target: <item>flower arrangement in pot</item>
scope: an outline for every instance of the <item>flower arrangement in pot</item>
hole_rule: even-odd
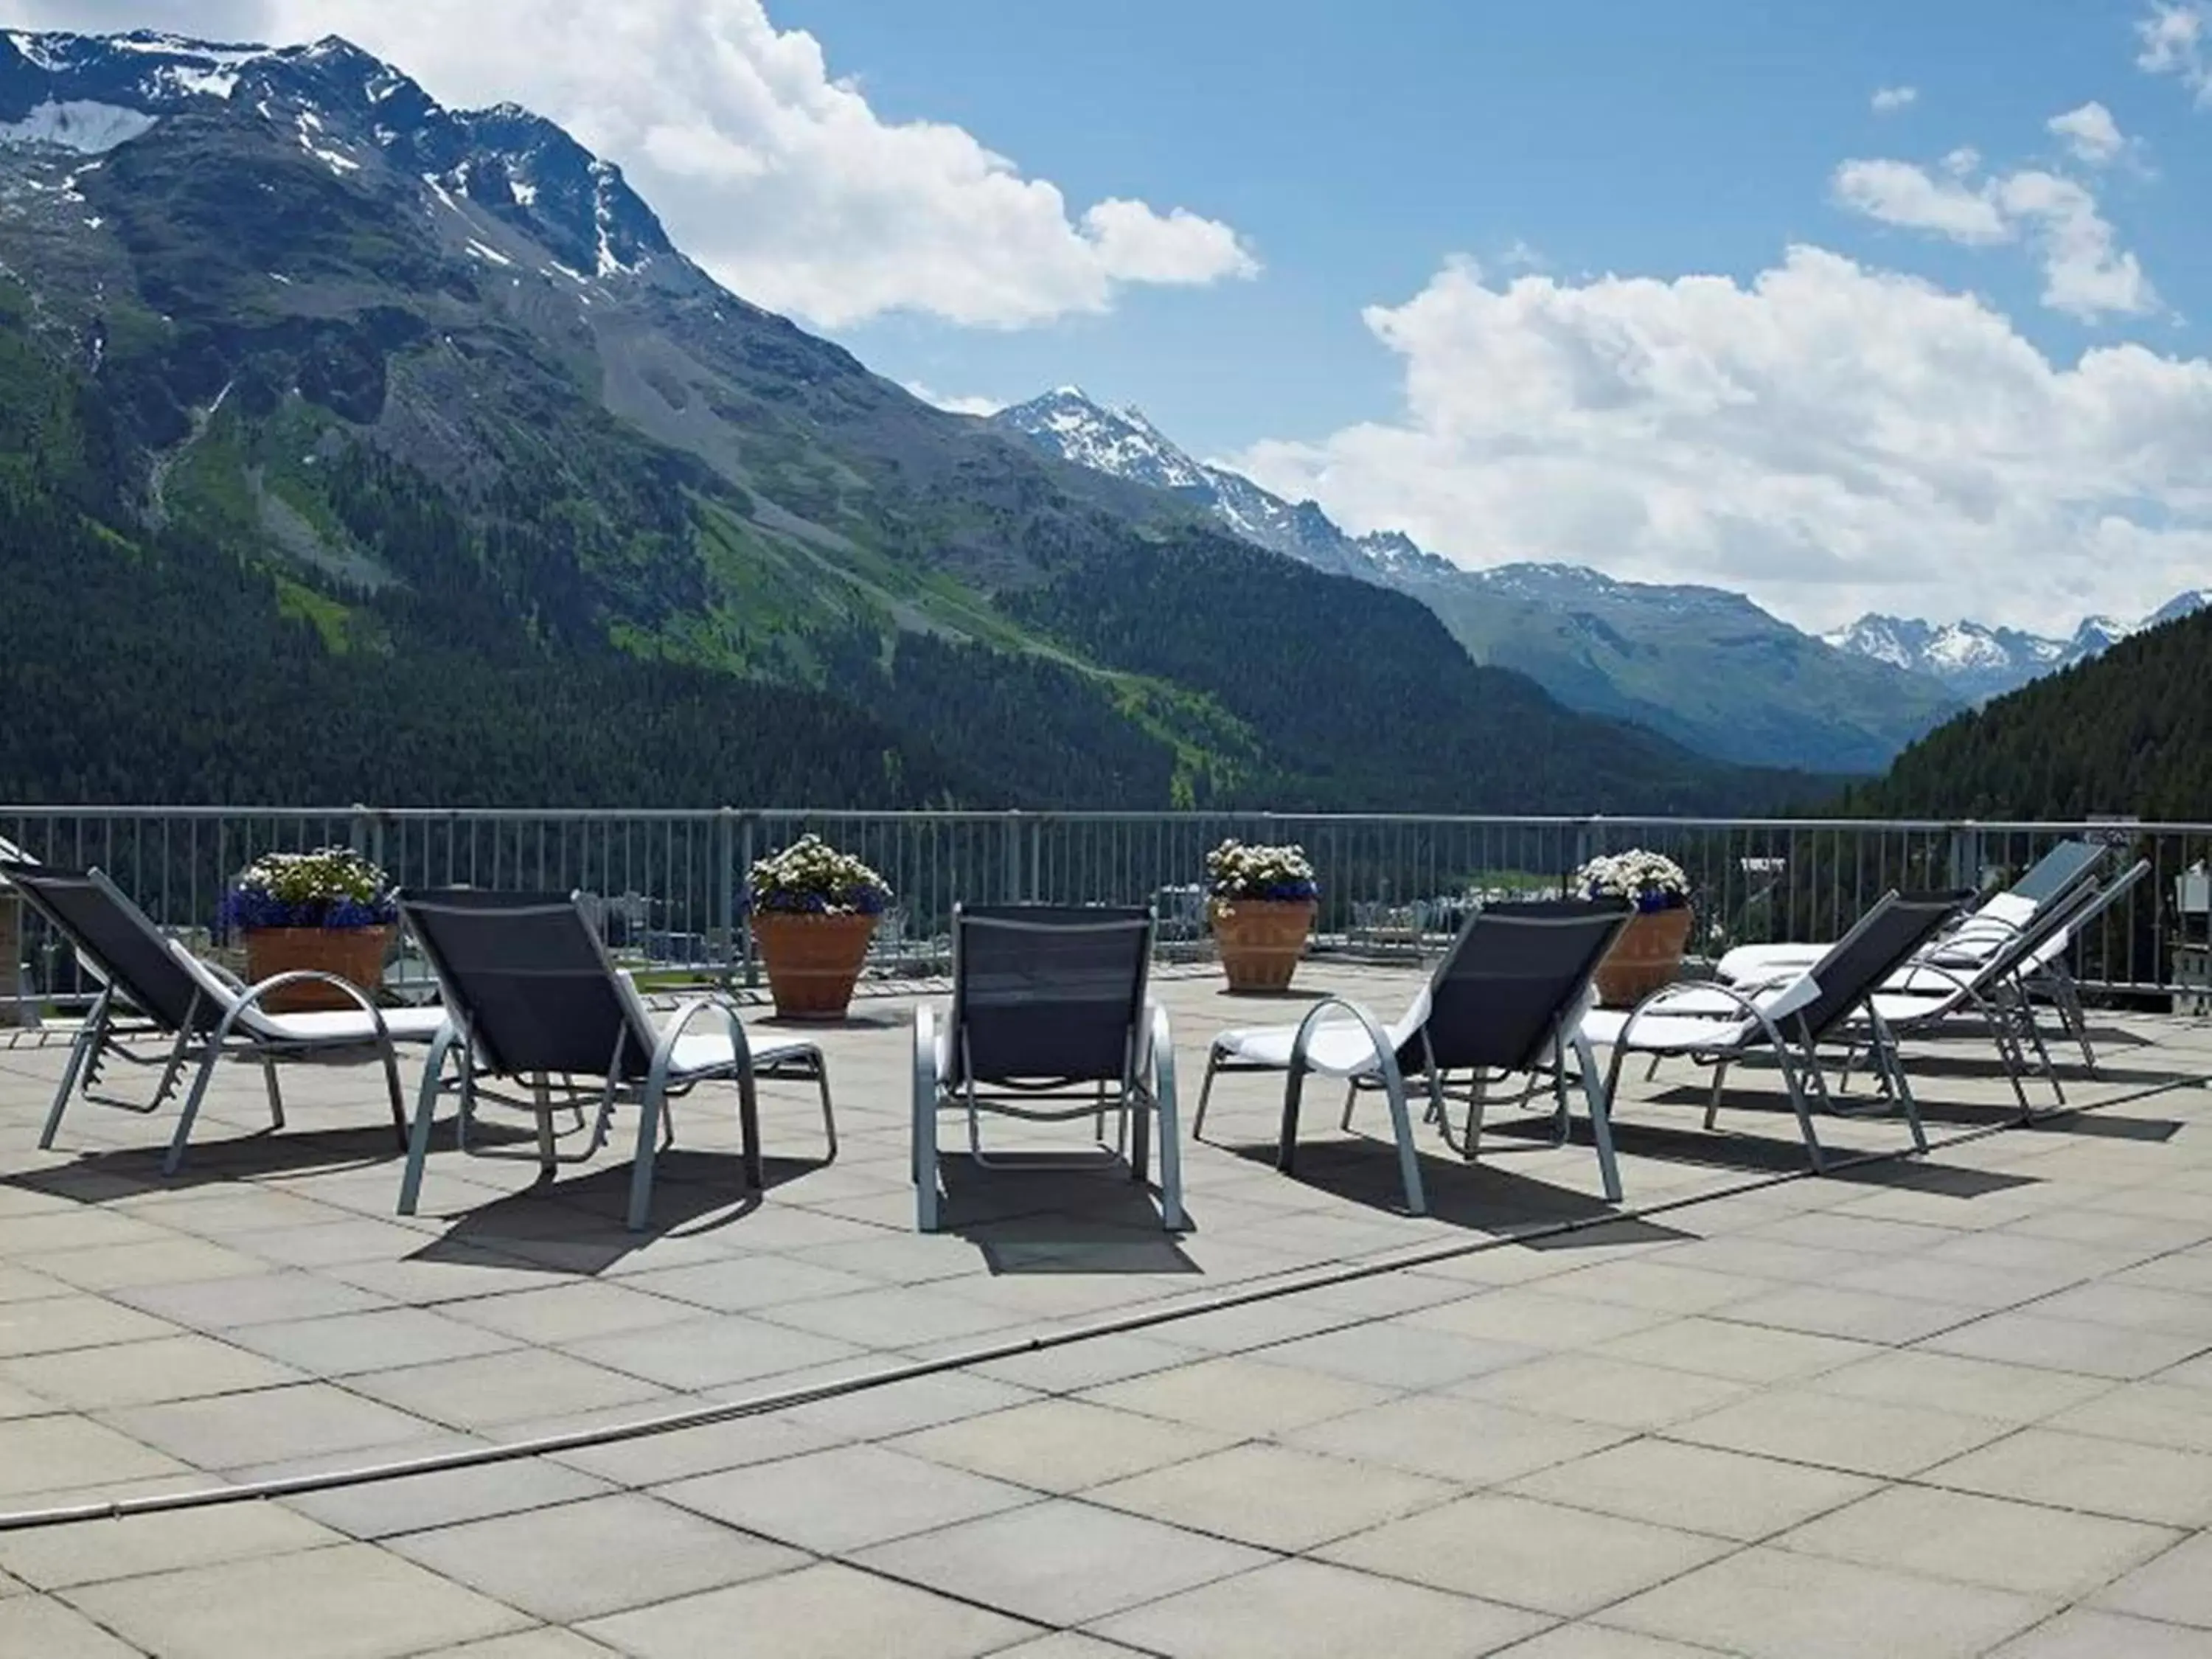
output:
[[[1573,885],[1585,898],[1624,897],[1635,903],[1637,913],[1597,970],[1595,981],[1601,1006],[1627,1008],[1674,980],[1679,971],[1692,926],[1689,880],[1684,869],[1670,858],[1644,849],[1632,849],[1620,854],[1594,857],[1576,871]]]
[[[398,917],[395,893],[383,869],[349,848],[331,847],[309,852],[266,854],[239,872],[222,906],[222,925],[244,938],[248,977],[258,982],[284,973],[309,970],[335,975],[374,996],[381,982],[384,961]],[[353,1008],[356,1005],[335,987],[305,981],[271,992],[263,1005],[276,1012]]]
[[[746,889],[751,933],[768,972],[776,1012],[787,1018],[837,1018],[846,1012],[878,920],[893,896],[884,879],[867,864],[809,834],[751,866]]]
[[[1210,918],[1229,990],[1238,992],[1281,992],[1288,988],[1308,939],[1317,908],[1319,888],[1314,867],[1300,845],[1247,845],[1231,838],[1206,854]]]

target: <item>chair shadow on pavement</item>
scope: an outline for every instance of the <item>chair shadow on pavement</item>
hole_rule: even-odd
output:
[[[1097,1168],[1068,1169],[1064,1161],[1039,1154],[994,1153],[991,1168],[982,1168],[965,1156],[946,1157],[939,1164],[945,1188],[939,1221],[942,1231],[975,1244],[993,1274],[1200,1274],[1205,1271],[1163,1225],[1157,1188],[1132,1180],[1125,1167],[1101,1161]]]

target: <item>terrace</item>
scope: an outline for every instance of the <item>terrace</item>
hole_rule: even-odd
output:
[[[1228,1077],[1184,1162],[1191,1229],[1165,1235],[1149,1197],[1110,1175],[948,1169],[947,1230],[911,1231],[906,1030],[927,953],[904,951],[823,1043],[836,1086],[843,1151],[826,1165],[808,1090],[764,1091],[767,1192],[741,1202],[727,1090],[684,1103],[646,1233],[626,1232],[619,1153],[539,1182],[534,1166],[433,1155],[421,1216],[392,1214],[398,1174],[373,1067],[297,1064],[276,1134],[252,1067],[223,1067],[181,1175],[158,1173],[168,1121],[80,1105],[52,1153],[35,1142],[66,1048],[66,986],[40,987],[47,1026],[0,1037],[0,1650],[50,1655],[1449,1655],[2187,1654],[2211,1650],[2212,1024],[2168,1007],[2164,879],[2076,964],[2093,992],[2100,1074],[2061,1065],[2072,1110],[2024,1129],[1984,1042],[1908,1048],[1932,1151],[1909,1160],[1888,1118],[1824,1123],[1846,1167],[1810,1176],[1772,1072],[1732,1072],[1717,1132],[1703,1130],[1704,1078],[1683,1062],[1626,1073],[1617,1124],[1626,1201],[1605,1203],[1589,1149],[1501,1104],[1471,1166],[1425,1138],[1431,1214],[1404,1215],[1377,1105],[1345,1134],[1316,1109],[1295,1180],[1273,1168],[1280,1083]],[[1952,860],[1957,837],[2063,834],[1929,828],[1751,853],[1752,828],[1688,827],[1713,844],[1711,892],[1747,858],[1817,860],[1837,890],[1897,878],[1875,856]],[[1559,871],[1494,826],[1399,833],[1405,884],[1345,897],[1391,906],[1462,890],[1471,871]],[[1412,945],[1338,938],[1302,969],[1294,1000],[1330,991],[1395,1012],[1420,981]],[[1198,961],[1159,968],[1189,1099],[1212,1031],[1255,1017]],[[1220,823],[1158,820],[1156,860],[1121,838],[1128,883],[1171,886]],[[133,826],[181,887],[185,817],[70,817],[68,828]],[[744,981],[743,937],[705,900],[674,924]],[[634,882],[556,876],[686,908],[666,855]],[[934,883],[917,859],[893,873],[927,941]],[[0,817],[0,831],[59,858],[53,822]],[[2136,829],[2179,876],[2204,842]],[[1056,828],[1020,849],[1049,896]],[[214,908],[193,894],[156,911],[180,927]],[[234,866],[251,832],[235,818],[217,826]],[[133,891],[161,902],[144,852]]]

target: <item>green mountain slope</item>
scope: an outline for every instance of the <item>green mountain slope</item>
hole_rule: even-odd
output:
[[[1006,437],[922,405],[832,346],[725,293],[677,253],[614,172],[520,111],[457,117],[339,42],[244,70],[230,97],[149,102],[152,130],[96,159],[0,144],[0,690],[11,710],[36,710],[0,752],[0,797],[550,800],[670,805],[758,801],[1626,811],[1765,805],[1810,790],[1808,780],[1710,764],[1653,734],[1565,713],[1524,678],[1471,665],[1432,617],[1401,597],[1303,570],[1222,536],[1154,493],[1042,459]]]
[[[2131,815],[2147,819],[2201,822],[2212,817],[2212,611],[2201,613],[2131,635],[2100,657],[2026,686],[1943,726],[1907,750],[1882,781],[1853,789],[1846,799],[1852,810],[1870,814],[2076,820],[2095,814]]]

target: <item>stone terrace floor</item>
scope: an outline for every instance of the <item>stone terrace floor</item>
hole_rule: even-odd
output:
[[[1607,1210],[1586,1146],[1553,1149],[1510,1109],[1473,1169],[1430,1140],[1431,1218],[1400,1215],[1388,1144],[1338,1134],[1334,1091],[1315,1091],[1299,1179],[1270,1167],[1279,1081],[1229,1079],[1186,1165],[1193,1231],[1170,1239],[1131,1183],[1108,1175],[951,1170],[951,1231],[910,1231],[904,1002],[877,999],[827,1032],[845,1151],[828,1167],[805,1091],[768,1091],[771,1189],[738,1206],[730,1091],[686,1102],[648,1235],[618,1227],[627,1164],[617,1149],[538,1189],[532,1165],[434,1155],[420,1218],[392,1216],[398,1172],[373,1067],[293,1066],[291,1129],[270,1137],[254,1066],[227,1065],[184,1176],[165,1184],[153,1157],[171,1121],[78,1104],[52,1155],[33,1146],[62,1048],[0,1042],[0,1512],[349,1468],[789,1391],[1144,1312],[1165,1315],[1360,1262],[1393,1269],[714,1424],[489,1466],[137,1518],[0,1531],[0,1652],[40,1659],[359,1656],[1022,1656],[1515,1655],[1516,1659],[2212,1654],[2212,1030],[2199,1021],[2102,1018],[2103,1079],[2069,1075],[2077,1113],[2015,1130],[1985,1045],[1911,1051],[1936,1151],[1808,1178],[1771,1074],[1733,1080],[1718,1134],[1704,1133],[1693,1071],[1632,1072],[1620,1113],[1627,1205]],[[1209,1034],[1300,1006],[1233,1000],[1193,975],[1167,979],[1189,1115]],[[1413,975],[1309,963],[1304,988],[1347,990],[1395,1014]],[[1893,1152],[1903,1128],[1881,1119],[1828,1123],[1838,1147]]]

